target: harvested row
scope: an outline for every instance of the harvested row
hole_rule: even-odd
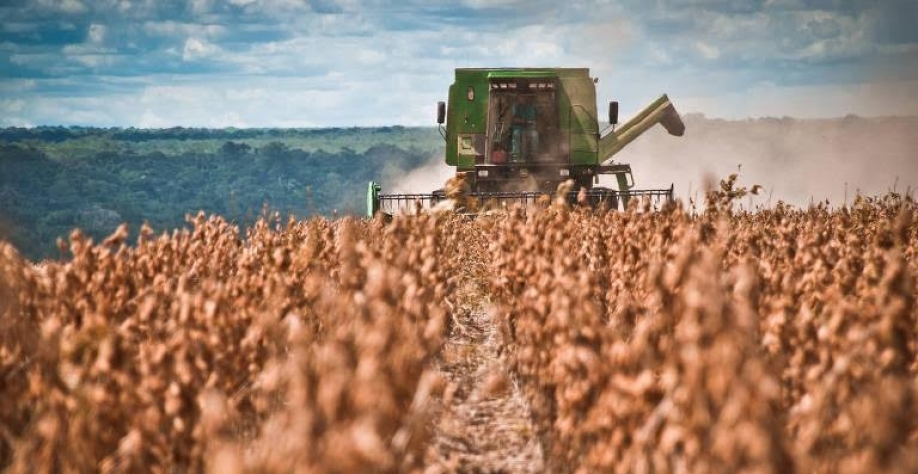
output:
[[[918,403],[916,377],[918,266],[918,227],[914,222],[915,202],[894,196],[881,200],[860,200],[853,208],[831,211],[821,206],[802,211],[783,207],[751,213],[733,213],[725,206],[695,217],[675,206],[658,213],[600,213],[554,209],[496,222],[493,232],[502,237],[490,246],[496,319],[501,322],[511,363],[528,396],[551,471],[600,472],[912,472],[918,469]]]

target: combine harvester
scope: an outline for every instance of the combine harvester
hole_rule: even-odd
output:
[[[438,190],[430,194],[380,194],[381,187],[375,182],[368,183],[368,216],[381,212],[388,215],[410,213],[419,209],[428,209],[449,198],[460,203],[456,211],[469,212],[514,204],[529,205],[541,201],[554,194],[561,184],[572,179],[574,185],[569,195],[570,202],[587,200],[591,205],[606,205],[612,208],[626,207],[630,198],[647,199],[655,203],[673,199],[673,189],[636,190],[630,165],[614,162],[611,158],[653,125],[660,123],[671,135],[682,136],[685,126],[666,94],[646,107],[632,119],[618,128],[618,101],[609,102],[609,122],[613,128],[610,133],[600,137],[595,82],[587,68],[529,68],[469,69],[455,70],[455,81],[449,89],[449,105],[438,102],[437,122],[446,142],[445,164],[456,167],[456,176],[461,184],[461,200],[455,191]],[[599,175],[616,175],[618,190],[598,187]]]

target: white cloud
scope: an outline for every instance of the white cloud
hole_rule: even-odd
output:
[[[518,30],[504,33],[503,38],[499,35],[491,34],[485,43],[484,52],[490,52],[495,55],[510,59],[511,63],[518,64],[521,60],[536,64],[546,60],[553,60],[562,55],[562,51],[553,33],[546,28],[539,26],[525,27]]]
[[[184,44],[182,58],[185,61],[193,61],[210,57],[216,55],[221,52],[221,49],[217,46],[199,38],[188,38]]]
[[[357,76],[348,70],[308,78],[259,76],[248,78],[243,88],[231,77],[201,82],[193,76],[167,76],[158,78],[157,82],[171,85],[146,85],[138,91],[91,97],[37,98],[27,95],[18,98],[24,104],[8,103],[7,108],[21,108],[20,112],[0,114],[39,124],[76,123],[110,126],[170,127],[179,125],[213,127],[240,126],[336,126],[401,124],[433,126],[435,101],[445,99],[447,89],[452,80],[452,63],[419,75],[409,73],[379,74],[377,69]],[[686,95],[668,89],[638,92],[621,83],[607,84],[604,79],[599,85],[610,85],[614,96],[601,92],[599,102],[612,98],[623,99],[623,106],[635,110],[661,92],[669,92],[681,113],[702,112],[709,116],[732,118],[769,116],[831,117],[854,113],[864,115],[918,115],[918,103],[902,99],[916,96],[918,82],[889,83],[884,85],[818,86],[785,87],[766,83],[759,84],[746,91],[698,96]],[[113,78],[101,82],[119,85],[118,90],[129,84]]]
[[[97,24],[93,23],[89,28],[87,38],[88,42],[96,44],[100,44],[104,42],[107,30],[106,26],[101,24]]]
[[[13,54],[9,56],[10,63],[30,67],[55,61],[59,59],[55,54],[42,52],[43,53],[25,53]]]
[[[696,48],[705,59],[710,60],[714,60],[720,57],[720,52],[718,48],[714,46],[709,45],[702,41],[698,41],[694,44]]]
[[[902,44],[880,45],[876,47],[877,51],[883,54],[887,54],[906,55],[910,53],[918,53],[918,43],[911,43],[909,44]]]
[[[59,2],[58,1],[56,6],[62,11],[68,13],[82,13],[87,11],[87,7],[83,3],[78,0],[63,0]]]
[[[226,99],[237,102],[240,101],[262,101],[268,99],[271,95],[266,89],[259,87],[254,88],[248,88],[242,89],[228,88],[226,92]]]
[[[269,17],[283,17],[292,13],[309,11],[311,2],[300,0],[228,0],[230,4],[241,8],[248,13],[255,13]],[[326,2],[331,4],[332,2]]]
[[[470,7],[476,8],[489,7],[497,7],[520,6],[526,6],[532,2],[529,0],[465,0],[463,3]]]
[[[651,43],[647,46],[649,55],[648,59],[652,59],[652,63],[656,63],[656,65],[660,65],[667,66],[672,64],[673,62],[672,56],[668,53],[666,48],[656,43]]]
[[[34,79],[14,79],[10,80],[7,80],[0,82],[0,95],[15,94],[27,93],[35,89],[37,85],[37,81]]]
[[[214,39],[225,35],[228,30],[226,26],[215,24],[185,23],[170,20],[168,21],[149,21],[144,23],[142,27],[144,32],[153,36],[171,37],[195,35]]]
[[[595,58],[599,57],[612,58],[622,55],[631,49],[639,46],[636,42],[639,35],[638,29],[632,21],[619,18],[609,20],[601,17],[588,19],[586,24],[580,24],[566,25],[559,30],[558,38],[567,46],[565,54],[571,54],[581,57]]]
[[[806,8],[802,0],[766,0],[763,7],[767,10],[772,10],[801,9]]]
[[[0,118],[0,126],[7,127],[20,127],[29,128],[34,127],[37,125],[27,119],[20,117],[8,116]]]
[[[138,127],[145,128],[167,128],[175,125],[174,122],[170,122],[160,117],[149,110],[145,110],[138,121]]]
[[[209,12],[211,10],[213,2],[212,0],[191,0],[191,8],[193,13],[200,14]]]
[[[356,57],[358,62],[365,65],[369,65],[380,64],[386,60],[386,55],[378,50],[368,50],[359,51]]]
[[[186,82],[187,78],[172,78],[177,85],[147,85],[138,95],[126,95],[109,100],[109,108],[127,113],[130,119],[126,124],[161,127],[178,125],[215,127],[234,126],[274,126],[289,127],[375,125],[403,124],[408,125],[433,125],[435,101],[444,98],[450,78],[431,77],[427,85],[418,86],[413,77],[400,74],[383,77],[354,78],[342,73],[331,73],[324,76],[307,79],[291,77],[284,78],[262,77],[250,79],[249,87],[241,88],[229,78],[205,84]]]
[[[643,23],[645,36],[658,42],[665,37],[668,55],[680,50],[691,44],[702,60],[741,61],[760,64],[777,60],[805,59],[817,61],[829,61],[845,57],[863,57],[872,54],[870,35],[876,18],[869,14],[850,15],[835,10],[776,8],[737,13],[724,9],[665,9],[650,15],[654,22],[671,26],[667,29],[658,26],[652,31],[647,30],[647,18]]]
[[[666,91],[681,105],[716,117],[791,113],[842,111],[871,115],[879,109],[870,100],[895,110],[912,110],[914,93],[893,101],[886,95],[852,90],[852,82],[867,83],[867,75],[918,81],[918,66],[903,65],[916,57],[918,43],[879,44],[875,39],[877,19],[867,8],[851,14],[831,5],[817,10],[794,0],[771,0],[760,10],[728,1],[591,2],[574,0],[562,5],[512,0],[465,0],[447,5],[412,1],[398,4],[369,0],[238,0],[228,1],[190,0],[180,8],[153,0],[57,0],[35,0],[40,15],[9,18],[0,27],[16,36],[57,35],[75,43],[38,46],[8,39],[0,47],[19,72],[89,78],[69,88],[46,87],[43,79],[23,97],[27,104],[43,101],[43,108],[27,107],[20,113],[38,123],[77,119],[118,120],[108,125],[150,123],[196,124],[309,125],[430,124],[432,104],[444,98],[456,67],[588,67],[600,80],[598,94],[602,102],[612,97],[635,109]],[[155,93],[131,84],[119,84],[116,93],[96,83],[107,75],[119,75],[181,88],[159,98],[137,111],[128,106]],[[101,113],[76,115],[63,110],[67,107],[98,107]],[[75,96],[93,96],[104,100],[53,101],[71,92]],[[92,16],[61,15],[65,9],[78,10],[91,5]],[[58,12],[53,23],[42,23],[50,8]],[[195,63],[220,64],[220,73]],[[62,112],[45,114],[45,108],[54,106]],[[0,93],[10,90],[0,83]]]
[[[22,112],[25,108],[26,104],[24,100],[20,99],[5,99],[0,101],[0,109],[5,113],[17,113]]]
[[[736,119],[751,117],[773,117],[824,118],[845,116],[850,114],[866,116],[918,116],[918,100],[913,99],[918,93],[918,81],[891,81],[887,82],[833,85],[782,86],[765,82],[754,85],[746,90],[705,96],[679,96],[675,106],[683,113],[700,112],[709,116]]]
[[[35,0],[35,6],[46,12],[58,12],[71,15],[88,12],[88,9],[84,3],[79,0]]]
[[[113,55],[99,54],[93,54],[91,55],[84,55],[76,57],[73,59],[86,66],[96,68],[104,66],[111,66],[115,64],[117,60],[117,57]]]
[[[61,48],[61,53],[68,57],[72,56],[90,54],[112,53],[116,50],[91,43],[77,43],[75,44],[69,44]]]
[[[102,46],[105,29],[102,25],[94,25],[90,28],[89,37],[89,41],[85,43],[67,45],[62,48],[62,52],[67,60],[69,64],[76,64],[90,68],[97,68],[105,66],[113,66],[118,58],[113,49]]]

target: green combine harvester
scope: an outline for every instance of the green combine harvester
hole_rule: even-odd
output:
[[[585,199],[593,205],[606,205],[612,208],[626,207],[630,198],[640,198],[658,202],[673,199],[673,188],[665,189],[636,190],[630,165],[614,162],[611,158],[653,125],[660,123],[671,135],[682,136],[685,126],[666,94],[646,107],[631,120],[618,127],[618,102],[609,102],[609,121],[613,130],[602,137],[599,126],[595,82],[587,68],[513,68],[473,69],[465,68],[455,70],[455,81],[449,89],[448,105],[439,101],[437,122],[446,142],[445,164],[456,168],[457,177],[463,179],[463,205],[457,210],[464,211],[516,204],[529,205],[553,195],[562,183],[572,179],[574,185],[569,196],[571,202]],[[447,192],[439,190],[429,194],[382,194],[378,183],[370,182],[368,189],[368,215],[410,213],[418,209],[430,208],[447,199]],[[615,175],[619,189],[598,187],[599,175]]]

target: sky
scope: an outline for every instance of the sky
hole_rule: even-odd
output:
[[[68,125],[138,127],[289,127],[434,125],[437,100],[444,100],[456,67],[588,67],[597,78],[599,102],[620,100],[624,119],[663,92],[669,95],[680,112],[732,119],[773,116],[812,117],[918,115],[918,0],[622,0],[618,1],[466,0],[453,1],[301,0],[0,0],[0,126]]]

